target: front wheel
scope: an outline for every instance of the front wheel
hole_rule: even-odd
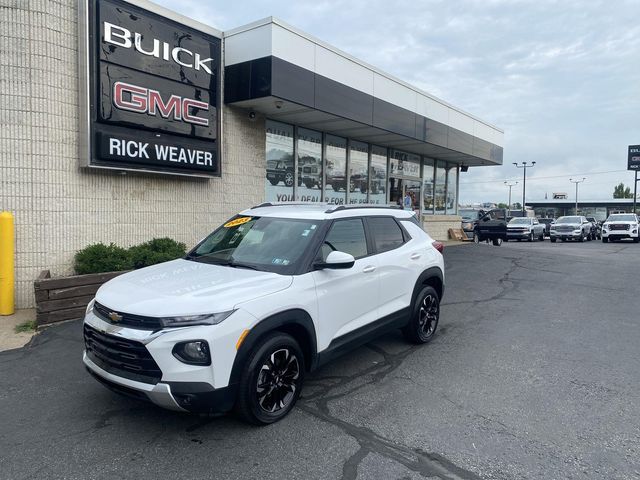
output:
[[[305,368],[303,353],[295,339],[289,335],[278,332],[274,332],[266,337],[262,342],[255,347],[243,369],[240,380],[236,408],[237,412],[245,421],[255,424],[268,424],[276,422],[288,414],[295,404],[300,394],[304,378]]]
[[[584,234],[581,234],[578,240],[581,243],[583,243],[585,239],[585,238]]]
[[[502,238],[495,238],[492,243],[493,243],[494,246],[501,246],[503,241]]]
[[[534,240],[534,236],[533,232],[531,232],[528,237],[527,241],[529,242],[533,242]]]
[[[431,341],[436,331],[439,319],[439,298],[434,288],[430,286],[425,286],[419,293],[415,300],[408,325],[403,328],[403,333],[406,339],[412,343],[423,344]]]
[[[608,239],[609,241],[608,237],[602,237],[602,243],[608,243]]]
[[[634,239],[633,237],[633,242],[636,243],[638,243],[640,240],[640,238],[639,237],[635,237]]]
[[[558,240],[554,237],[550,237],[550,241],[553,243],[554,243]]]
[[[544,241],[544,233],[542,233],[539,238],[539,241]]]
[[[473,236],[473,241],[475,244],[479,244],[480,240],[480,237],[478,233],[474,231]]]

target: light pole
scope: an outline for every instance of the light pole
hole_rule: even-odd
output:
[[[570,179],[570,182],[575,184],[576,191],[575,196],[575,214],[577,217],[578,211],[578,184],[583,182],[587,179],[584,177],[580,180],[576,180]]]
[[[521,163],[523,164],[519,164],[514,162],[513,164],[518,168],[523,168],[524,172],[523,181],[523,189],[522,210],[522,215],[524,218],[525,214],[525,206],[526,184],[526,174],[527,168],[533,168],[537,162],[533,161],[529,166],[526,161]]]
[[[518,184],[517,180],[513,183],[509,183],[508,181],[505,181],[504,184],[509,187],[509,192],[508,211],[508,215],[510,215],[511,203],[511,193],[512,187]]]

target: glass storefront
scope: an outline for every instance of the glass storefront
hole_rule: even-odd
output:
[[[371,151],[370,179],[370,185],[369,202],[377,204],[386,204],[387,176],[387,149],[373,145]]]
[[[434,198],[435,210],[434,214],[445,214],[445,208],[446,200],[445,196],[446,192],[446,163],[438,160],[435,175],[435,193]]]
[[[326,135],[326,156],[325,169],[326,173],[325,184],[325,201],[330,204],[344,204],[346,201],[347,181],[346,171],[347,155],[347,139],[331,135]]]
[[[265,181],[266,197],[266,201],[275,201],[280,202],[293,200],[294,172],[294,147],[293,143],[294,135],[294,130],[293,126],[273,121],[267,121],[266,126],[266,176]]]
[[[296,193],[296,201],[307,202],[320,202],[322,198],[322,133],[304,128],[297,128],[298,187]]]
[[[362,204],[367,203],[368,179],[368,167],[369,147],[366,143],[355,141],[351,141],[349,147],[350,193],[349,204]]]
[[[265,185],[266,201],[281,202],[296,200],[302,202],[324,202],[332,204],[395,204],[414,211],[418,216],[422,214],[455,214],[457,210],[458,186],[458,166],[444,162],[422,157],[416,154],[374,145],[279,122],[266,120],[266,170]]]

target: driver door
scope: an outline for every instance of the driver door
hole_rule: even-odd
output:
[[[324,261],[330,252],[336,250],[351,254],[355,259],[355,265],[348,269],[329,269],[315,270],[312,274],[315,283],[318,306],[318,350],[321,351],[328,347],[331,341],[359,327],[367,324],[377,319],[378,313],[379,283],[378,265],[375,256],[370,255],[371,249],[368,245],[363,221],[360,217],[335,220],[328,232],[322,245],[317,254],[316,261]]]

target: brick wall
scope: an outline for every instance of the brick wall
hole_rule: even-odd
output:
[[[264,200],[264,119],[260,118],[250,121],[244,111],[225,107],[223,114],[223,141],[222,178],[207,180],[168,176],[130,173],[123,175],[113,172],[82,169],[78,153],[79,142],[76,0],[0,0],[0,168],[0,209],[14,212],[16,227],[16,307],[33,307],[33,282],[42,269],[50,269],[53,275],[71,274],[73,254],[80,248],[99,241],[127,246],[161,236],[167,236],[192,245],[225,219],[242,209]]]
[[[457,215],[426,215],[422,217],[424,229],[434,240],[445,241],[450,239],[448,233],[450,228],[461,229],[461,217]]]

